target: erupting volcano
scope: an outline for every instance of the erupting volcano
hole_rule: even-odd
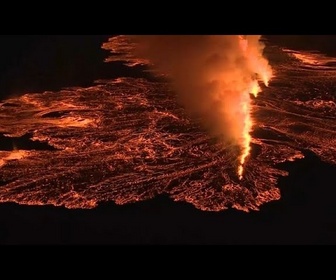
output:
[[[167,194],[175,201],[187,202],[204,211],[220,211],[230,208],[246,211],[257,210],[263,204],[281,198],[277,183],[279,177],[288,175],[278,164],[303,158],[305,149],[312,151],[324,161],[336,164],[336,97],[325,88],[336,86],[336,69],[334,59],[317,52],[302,52],[284,49],[270,43],[261,36],[215,35],[193,36],[177,35],[143,36],[113,36],[101,48],[110,51],[110,56],[106,58],[106,63],[120,63],[139,72],[143,77],[123,77],[107,80],[97,80],[91,87],[74,87],[40,93],[27,93],[3,100],[0,104],[0,130],[2,142],[7,147],[0,150],[0,201],[34,205],[50,204],[70,208],[94,208],[102,201],[114,201],[117,205],[151,199],[160,194]]]
[[[163,74],[170,79],[171,86],[175,89],[179,99],[191,117],[198,118],[209,132],[220,137],[224,144],[231,143],[240,146],[241,153],[238,157],[238,176],[242,179],[244,163],[250,152],[252,121],[251,115],[250,92],[256,97],[261,90],[258,83],[258,77],[267,85],[273,73],[267,61],[263,56],[264,44],[260,42],[260,36],[236,36],[232,35],[222,36],[184,36],[180,35],[174,36],[160,35],[162,36],[120,36],[112,39],[108,47],[115,53],[123,54],[123,58],[131,65],[144,64],[149,64],[156,73]]]

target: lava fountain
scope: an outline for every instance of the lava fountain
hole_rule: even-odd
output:
[[[262,92],[258,82],[258,76],[262,80],[266,87],[267,86],[272,76],[272,71],[266,59],[262,56],[263,45],[260,45],[258,36],[239,36],[240,42],[240,46],[249,65],[250,65],[251,69],[255,69],[257,76],[251,81],[249,90],[242,92],[242,100],[241,107],[243,114],[243,121],[244,123],[242,132],[242,136],[240,144],[242,148],[242,152],[239,159],[238,174],[240,180],[243,178],[244,164],[246,160],[250,153],[251,148],[250,144],[252,138],[250,134],[253,126],[253,123],[251,115],[251,100],[249,95],[252,94],[257,97],[259,92]],[[249,43],[249,40],[252,40],[252,44]],[[259,44],[255,44],[256,41]]]

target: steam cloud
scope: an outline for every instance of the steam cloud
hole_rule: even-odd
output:
[[[156,71],[166,74],[171,78],[172,85],[178,94],[179,99],[191,116],[198,118],[213,135],[220,136],[226,141],[242,145],[244,134],[246,130],[246,121],[251,120],[245,115],[249,113],[249,93],[254,90],[259,90],[257,75],[259,80],[263,80],[266,86],[271,75],[271,69],[267,61],[262,55],[264,46],[260,41],[260,35],[243,36],[231,35],[198,35],[194,36],[178,35],[144,35],[128,36],[134,43],[133,53],[137,58],[148,60],[153,66]]]

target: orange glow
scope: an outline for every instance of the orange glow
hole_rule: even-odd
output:
[[[14,150],[10,152],[8,153],[9,152],[2,153],[5,154],[3,158],[0,158],[0,167],[6,164],[7,161],[15,160],[19,160],[27,156],[28,154],[28,152],[27,151],[19,150]]]
[[[49,120],[46,122],[52,123],[58,126],[63,127],[86,127],[89,125],[93,125],[94,121],[92,119],[84,118],[86,119],[82,118],[67,117],[60,120]]]
[[[259,85],[257,80],[254,80],[251,86],[250,93],[254,95],[254,97],[257,97],[259,92],[261,92],[261,89]]]

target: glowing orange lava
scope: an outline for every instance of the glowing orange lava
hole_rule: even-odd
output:
[[[6,164],[7,161],[15,160],[19,160],[23,158],[28,155],[28,152],[23,150],[12,150],[14,151],[6,152],[1,152],[0,157],[2,153],[3,154],[5,155],[1,158],[0,159],[0,167]]]

